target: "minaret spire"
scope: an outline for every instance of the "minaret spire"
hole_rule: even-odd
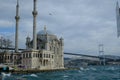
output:
[[[37,50],[36,49],[37,42],[36,31],[36,19],[37,15],[36,6],[36,1],[38,0],[33,0],[33,6],[34,4],[32,15],[33,13],[33,49]]]
[[[116,11],[118,17],[120,14],[119,4],[117,0],[116,5]]]
[[[17,0],[17,4],[19,7],[19,0]]]
[[[118,0],[116,3],[117,6],[119,6]]]
[[[44,31],[47,35],[46,25],[44,25]]]
[[[18,52],[18,32],[19,20],[20,19],[19,14],[19,0],[17,0],[16,10],[16,14],[15,18],[16,22],[16,26],[15,37],[15,52]]]
[[[116,9],[119,9],[119,4],[117,0],[116,5]]]

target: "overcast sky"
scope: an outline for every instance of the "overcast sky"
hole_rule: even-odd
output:
[[[98,55],[98,45],[100,44],[104,44],[104,50],[105,54],[115,55],[119,55],[120,57],[120,38],[117,38],[116,15],[115,11],[116,5],[116,1],[118,0],[37,0],[37,8],[38,12],[37,21],[37,32],[41,30],[43,30],[45,24],[47,26],[47,30],[49,30],[59,37],[57,38],[63,37],[64,39],[64,51],[67,52],[71,52],[85,54],[94,55]],[[11,39],[14,45],[15,21],[16,0],[0,0],[0,35],[4,36]],[[19,39],[19,48],[25,48],[25,44],[26,36],[28,36],[28,35],[32,38],[33,18],[32,14],[33,8],[33,0],[19,0],[20,4],[20,10]]]

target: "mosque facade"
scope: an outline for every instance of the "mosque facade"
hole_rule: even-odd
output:
[[[22,65],[26,67],[24,68],[31,69],[31,68],[35,69],[33,68],[38,69],[60,69],[64,68],[63,52],[63,48],[64,44],[63,42],[63,38],[58,39],[56,35],[52,34],[50,31],[46,30],[46,27],[44,27],[44,30],[38,32],[37,35],[37,49],[35,50],[32,48],[33,44],[33,40],[30,40],[32,39],[28,36],[26,39],[26,49],[27,50],[23,51],[22,56]]]

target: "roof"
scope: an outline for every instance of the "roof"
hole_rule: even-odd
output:
[[[49,35],[55,35],[50,31],[48,30],[44,31],[46,30],[42,30],[38,32],[37,35],[45,35],[47,33]]]

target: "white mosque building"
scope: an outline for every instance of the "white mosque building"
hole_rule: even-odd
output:
[[[19,35],[18,32],[19,30],[18,29],[20,16],[19,18],[19,1],[17,0],[16,10],[16,14],[15,18],[16,22],[16,26],[15,41],[15,52],[11,54],[12,53],[6,53],[0,54],[0,61],[1,59],[0,63],[12,63],[17,66],[18,65],[24,66],[24,69],[37,69],[41,70],[50,69],[64,69],[64,58],[63,51],[64,43],[63,38],[57,38],[57,36],[53,34],[53,33],[46,29],[46,27],[45,25],[44,30],[40,31],[37,34],[36,31],[36,24],[37,12],[36,8],[37,0],[33,0],[33,13],[32,11],[33,17],[33,39],[32,39],[28,36],[26,39],[26,49],[20,52],[19,53],[18,44],[18,39]]]
[[[58,39],[56,35],[52,34],[50,31],[46,30],[46,28],[45,26],[44,30],[38,32],[37,35],[37,48],[36,50],[32,49],[33,44],[33,40],[30,39],[30,37],[27,37],[26,40],[26,49],[27,50],[23,51],[22,56],[22,65],[26,67],[25,68],[29,69],[33,68],[42,69],[63,69],[64,67],[63,52],[63,47],[64,45],[63,40],[62,38]]]

